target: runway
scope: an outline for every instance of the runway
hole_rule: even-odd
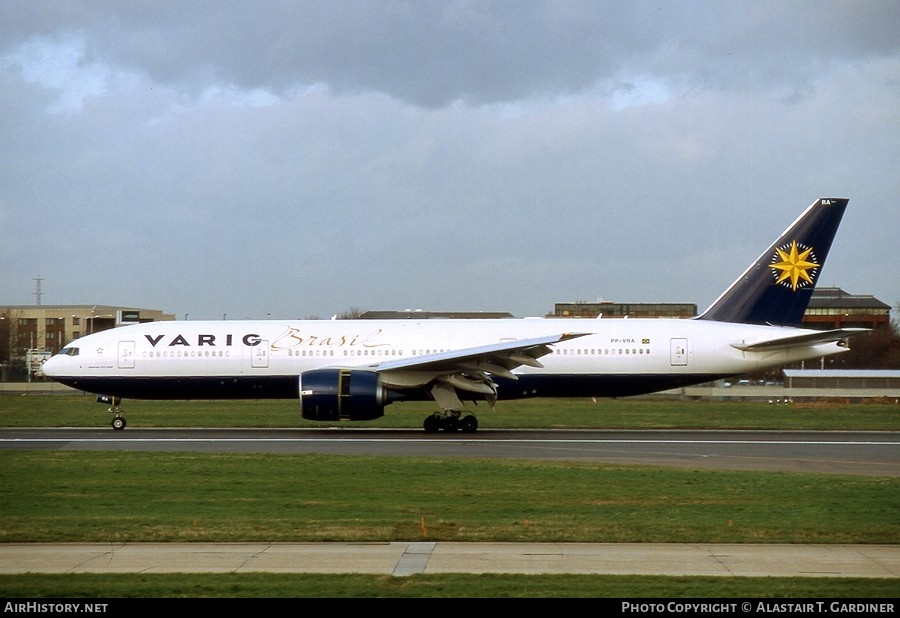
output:
[[[821,473],[900,477],[900,433],[863,431],[609,430],[480,430],[473,434],[428,434],[421,430],[379,429],[293,429],[129,428],[121,432],[106,428],[0,428],[0,450],[37,449],[269,453],[300,454],[372,455],[557,460],[711,469]]]

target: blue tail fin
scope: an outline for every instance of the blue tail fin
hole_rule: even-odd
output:
[[[801,322],[838,227],[849,200],[842,198],[822,198],[810,205],[798,219],[698,318],[726,322],[797,326]]]

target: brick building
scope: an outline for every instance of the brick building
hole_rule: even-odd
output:
[[[29,350],[56,353],[67,343],[81,336],[132,323],[172,320],[176,317],[159,310],[105,305],[14,305],[0,307],[0,364],[10,365],[12,361],[24,359]]]

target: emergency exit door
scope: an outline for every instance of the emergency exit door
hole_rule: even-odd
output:
[[[268,354],[269,350],[269,345],[268,341],[260,341],[259,343],[251,348],[251,366],[254,368],[267,368],[269,365],[269,358]]]
[[[688,343],[686,338],[673,338],[670,342],[670,362],[672,366],[686,366],[688,363]]]
[[[120,341],[118,344],[118,368],[134,368],[135,364],[135,341]]]

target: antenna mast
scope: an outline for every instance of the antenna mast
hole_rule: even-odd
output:
[[[41,306],[41,298],[42,294],[41,289],[41,283],[44,279],[39,276],[33,279],[36,283],[36,290],[34,294],[36,298],[36,305]]]

